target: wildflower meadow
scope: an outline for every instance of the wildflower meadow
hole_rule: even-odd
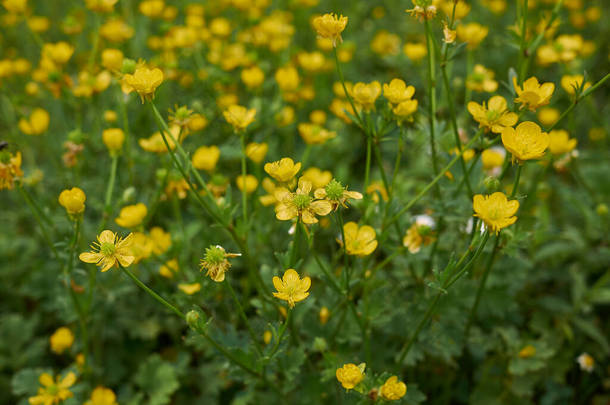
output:
[[[610,1],[597,0],[0,0],[0,405],[374,404],[497,405],[610,404]]]

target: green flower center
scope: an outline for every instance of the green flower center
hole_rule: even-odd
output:
[[[54,385],[48,386],[46,390],[49,395],[53,396],[57,395],[59,391],[59,387],[57,385],[53,384]]]
[[[342,198],[344,192],[344,188],[340,182],[334,179],[325,187],[325,189],[326,193],[329,200],[338,200]]]
[[[100,248],[100,252],[105,256],[113,256],[116,251],[116,247],[114,243],[106,242],[102,244]]]
[[[216,265],[221,263],[225,260],[226,252],[221,247],[217,246],[211,246],[206,248],[205,255],[205,261],[211,264]]]
[[[492,110],[488,110],[486,113],[486,117],[488,121],[492,122],[497,120],[499,118],[500,114],[498,111]]]
[[[303,210],[307,208],[308,208],[312,201],[312,199],[309,195],[305,194],[296,194],[294,197],[293,202],[297,209],[299,210]]]
[[[7,164],[9,163],[11,158],[11,154],[7,151],[4,151],[0,152],[0,163]]]

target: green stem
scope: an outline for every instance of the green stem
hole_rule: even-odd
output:
[[[292,315],[292,309],[289,308],[287,312],[287,316],[284,322],[280,328],[280,330],[278,334],[277,339],[273,348],[270,353],[267,357],[265,364],[266,364],[270,361],[277,351],[281,342],[282,338],[289,323]]]
[[[245,133],[240,134],[241,152],[241,164],[242,186],[242,213],[244,224],[247,230],[248,223],[247,212],[247,203],[246,180],[247,168],[246,157]],[[244,238],[247,234],[247,232],[244,232]]]
[[[237,307],[239,315],[244,323],[253,342],[255,348],[259,355],[263,355],[261,350],[259,341],[255,333],[250,324],[239,299],[236,294],[229,280],[225,280],[225,284],[231,295]]]
[[[57,251],[55,247],[52,242],[52,240],[48,233],[46,226],[44,224],[34,200],[24,188],[20,183],[17,188],[24,199],[26,203],[30,209],[40,229],[44,239],[47,244],[50,248],[56,260],[59,260],[59,256]]]
[[[344,222],[341,207],[335,212],[336,216],[337,222],[340,232],[341,238],[344,263],[345,285],[344,284],[345,291],[349,292],[350,274],[349,258],[347,252],[346,245],[346,241],[344,227]]]
[[[516,172],[515,179],[511,193],[509,198],[513,199],[512,198],[516,195],[518,188],[520,180],[522,168],[522,164],[518,164],[517,170]]]
[[[260,373],[252,369],[219,344],[206,333],[200,333],[204,338],[222,354],[228,359],[235,364],[241,368],[245,371],[254,376],[262,379],[264,377]]]
[[[290,260],[289,264],[289,268],[293,268],[297,262],[298,250],[300,242],[301,227],[300,224],[300,218],[297,218],[297,220],[295,224],[295,231],[293,240],[291,248]]]
[[[527,67],[526,61],[530,54],[526,52],[526,44],[527,28],[528,6],[528,0],[523,0],[522,9],[521,39],[518,60],[519,71],[519,75],[518,79],[521,86],[524,81]]]
[[[336,65],[339,76],[343,89],[348,100],[352,108],[360,126],[364,128],[364,124],[362,118],[357,110],[350,94],[347,90],[345,83],[343,74],[340,63],[338,59],[337,50],[334,46],[333,51]]]
[[[165,307],[173,312],[181,318],[186,319],[185,315],[177,308],[171,304],[151,289],[147,286],[141,281],[129,270],[125,267],[121,267],[124,272],[142,289]]]
[[[435,134],[436,95],[435,68],[435,50],[433,44],[433,39],[428,20],[425,18],[426,43],[428,56],[428,68],[429,84],[428,82],[429,90],[429,117],[428,115],[430,131],[430,144],[432,156],[432,160],[434,172],[438,174],[438,163],[436,151]],[[437,193],[440,193],[440,188],[437,187]]]
[[[127,161],[127,166],[129,174],[129,178],[130,184],[133,184],[134,178],[134,163],[132,149],[132,137],[130,132],[127,109],[127,102],[125,97],[119,87],[119,93],[118,95],[122,118],[123,126],[123,130],[125,134],[125,153]]]
[[[364,187],[365,191],[368,187],[370,178],[371,154],[372,140],[370,135],[367,133],[365,134],[366,138],[366,155],[365,172]]]
[[[521,77],[524,78],[526,77],[531,59],[530,56],[535,54],[536,51],[544,38],[547,31],[558,17],[561,8],[564,0],[558,0],[552,12],[549,20],[544,28],[538,35],[527,49],[523,51],[523,54],[527,56],[523,65],[521,70],[520,68]]]
[[[112,211],[112,196],[116,180],[116,175],[118,163],[118,155],[114,154],[112,156],[111,168],[109,180],[107,186],[105,197],[104,209],[103,218],[98,230],[99,231],[103,230]]]

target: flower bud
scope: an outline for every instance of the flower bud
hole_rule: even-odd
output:
[[[205,333],[207,328],[207,320],[205,315],[202,311],[198,309],[190,310],[186,315],[186,321],[190,328],[196,332],[201,333]]]
[[[119,128],[111,128],[103,131],[102,135],[103,141],[106,146],[111,154],[119,152],[122,149],[125,138],[124,132]]]
[[[125,74],[132,74],[135,72],[136,66],[137,64],[135,60],[126,58],[127,59],[123,59],[122,63],[121,72]]]
[[[65,208],[67,213],[72,217],[82,214],[85,208],[85,204],[86,196],[84,192],[79,187],[75,187],[69,190],[67,189],[62,191],[59,196],[59,203]]]
[[[496,177],[490,176],[486,178],[485,177],[484,183],[486,190],[490,193],[494,192],[499,190],[500,186],[500,182]]]

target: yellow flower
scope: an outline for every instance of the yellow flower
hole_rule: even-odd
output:
[[[550,141],[549,134],[542,131],[540,127],[534,122],[527,121],[519,124],[516,128],[508,127],[503,129],[501,137],[504,146],[513,156],[513,160],[523,161],[528,160],[541,158],[544,154],[549,145]]]
[[[130,266],[135,259],[131,251],[132,241],[132,234],[131,233],[124,239],[119,238],[116,234],[109,230],[104,230],[97,238],[97,242],[93,242],[91,246],[92,252],[84,252],[79,255],[80,260],[87,263],[93,263],[101,267],[102,273],[113,267],[119,267],[119,262],[121,266],[126,267]]]
[[[511,127],[517,123],[518,119],[518,115],[508,110],[506,100],[501,96],[494,96],[489,99],[487,107],[485,103],[479,104],[472,101],[468,103],[467,108],[475,121],[479,122],[479,127],[488,131],[490,130],[495,133],[501,133],[505,127]]]
[[[494,72],[484,67],[483,65],[477,64],[474,68],[473,72],[468,75],[466,82],[466,87],[471,90],[479,92],[486,92],[490,93],[496,91],[498,87],[498,82],[494,80],[495,75]]]
[[[90,398],[84,405],[118,405],[116,401],[116,396],[114,392],[110,389],[102,386],[97,386],[92,392]]]
[[[361,82],[356,83],[353,88],[352,92],[353,100],[358,104],[366,111],[374,109],[374,105],[376,100],[381,93],[381,86],[378,81],[374,81],[368,84]]]
[[[320,309],[319,314],[319,320],[322,325],[325,325],[328,321],[330,316],[330,312],[328,308],[325,306],[324,306]]]
[[[173,278],[175,274],[179,271],[179,264],[177,260],[175,259],[171,259],[159,267],[159,274],[164,277],[169,279]]]
[[[299,84],[299,78],[298,71],[292,66],[288,66],[286,67],[280,68],[276,71],[275,75],[275,79],[278,85],[283,92],[290,92],[294,91],[298,88]]]
[[[27,8],[27,0],[3,0],[2,4],[6,10],[10,13],[16,14],[20,14],[25,12]]]
[[[251,66],[253,67],[243,69],[241,73],[241,79],[247,87],[251,89],[259,87],[263,83],[264,79],[264,72],[257,66]]]
[[[105,110],[103,116],[104,120],[108,123],[113,123],[117,121],[118,117],[117,113],[113,110]]]
[[[102,51],[101,56],[102,61],[101,63],[104,68],[113,71],[120,71],[123,62],[124,56],[123,52],[121,50],[112,48],[107,48]]]
[[[403,51],[406,56],[414,62],[418,62],[422,60],[427,54],[427,48],[425,44],[421,43],[406,43],[403,47]]]
[[[554,155],[562,155],[570,152],[576,147],[577,143],[577,139],[573,138],[569,138],[568,132],[564,130],[554,130],[549,133],[549,148],[550,152]]]
[[[528,358],[533,356],[536,354],[536,350],[534,346],[530,345],[527,345],[521,349],[518,354],[519,359],[520,358]]]
[[[92,11],[101,12],[112,12],[114,6],[119,0],[85,0],[86,7]]]
[[[159,153],[163,153],[167,152],[167,147],[160,132],[156,132],[148,138],[141,138],[138,142],[140,146],[145,150],[149,152]],[[180,127],[175,125],[170,127],[170,131],[169,131],[172,136],[167,136],[167,132],[165,138],[171,150],[174,150],[176,147],[174,140],[177,140],[180,133]]]
[[[247,145],[245,150],[246,156],[250,159],[255,163],[259,163],[262,162],[267,153],[268,149],[268,144],[263,142],[264,143],[260,143],[252,142]]]
[[[403,246],[408,248],[409,252],[414,254],[420,251],[422,245],[426,246],[430,244],[435,240],[434,231],[435,222],[429,215],[420,215],[415,218],[415,221],[407,231],[403,240]]]
[[[273,335],[272,335],[271,331],[267,330],[265,330],[263,334],[263,341],[266,345],[270,343]]]
[[[337,43],[342,43],[342,39],[341,34],[345,28],[348,22],[348,17],[346,17],[332,13],[328,13],[314,18],[312,24],[319,37],[326,38],[332,40],[333,47],[337,47]]]
[[[147,214],[147,209],[146,205],[142,203],[139,203],[134,205],[129,205],[122,208],[119,215],[115,220],[118,225],[127,228],[134,228],[140,225]]]
[[[513,85],[518,97],[513,100],[517,103],[521,104],[521,109],[527,108],[531,111],[535,111],[537,108],[548,105],[553,94],[555,87],[554,83],[548,82],[541,85],[536,77],[531,77],[524,82],[522,88],[518,85],[516,77],[513,77]]]
[[[415,88],[412,86],[406,86],[405,82],[400,79],[396,78],[391,80],[389,84],[384,83],[383,88],[383,95],[390,103],[395,104],[399,104],[403,102],[411,99],[415,92]]]
[[[371,195],[372,200],[376,203],[379,203],[379,195],[385,201],[387,202],[389,198],[388,193],[385,187],[382,182],[378,181],[372,181],[366,189],[366,193]]]
[[[344,388],[348,390],[352,389],[360,383],[364,378],[365,363],[361,363],[361,364],[357,366],[352,363],[344,364],[344,365],[336,370],[336,376],[337,380],[341,383]]]
[[[125,139],[125,135],[122,129],[118,128],[110,128],[102,131],[102,138],[103,142],[108,149],[111,154],[115,154],[121,150],[123,146]]]
[[[378,244],[375,231],[371,226],[365,225],[360,227],[354,222],[349,222],[344,225],[343,229],[345,237],[345,247],[348,255],[366,256],[371,254],[376,248]]]
[[[501,169],[505,159],[506,151],[501,147],[495,147],[484,150],[481,155],[481,158],[483,169],[493,175],[501,174],[498,172],[497,174],[496,172]]]
[[[28,400],[30,405],[57,405],[67,399],[72,397],[73,393],[69,389],[76,381],[77,377],[73,372],[69,372],[62,380],[58,375],[54,381],[53,378],[49,373],[44,373],[39,376],[39,383],[43,386],[38,388],[38,392],[36,396],[30,397]]]
[[[311,167],[303,172],[302,177],[307,180],[311,182],[314,190],[325,187],[333,178],[331,171],[324,170],[324,171],[316,167]],[[325,198],[323,197],[315,197],[318,198]]]
[[[225,272],[231,267],[231,263],[226,259],[241,256],[241,254],[233,253],[227,253],[222,246],[217,245],[206,248],[204,259],[200,260],[201,271],[207,270],[206,276],[209,276],[214,282],[222,282],[225,278]]]
[[[28,119],[23,118],[19,120],[18,124],[19,128],[24,134],[29,135],[39,135],[45,132],[48,128],[50,120],[50,116],[48,112],[41,108],[35,108]]]
[[[0,190],[5,189],[12,189],[14,186],[14,182],[15,178],[23,177],[23,173],[21,167],[22,160],[20,151],[14,155],[7,151],[0,151]]]
[[[457,28],[457,35],[460,41],[467,43],[467,49],[473,50],[477,48],[480,44],[486,37],[489,31],[488,27],[483,26],[475,22],[464,24],[465,25],[460,24]]]
[[[248,109],[245,107],[238,105],[231,105],[223,113],[225,120],[233,127],[236,132],[244,131],[254,120],[256,113],[256,109]]]
[[[255,191],[258,185],[258,179],[253,175],[247,174],[244,180],[244,176],[240,175],[236,178],[235,182],[239,190],[243,192],[244,190],[248,195]]]
[[[74,52],[74,47],[66,42],[62,41],[54,44],[52,43],[44,43],[42,50],[42,57],[47,58],[57,65],[62,65],[68,62],[68,61],[72,56]]]
[[[80,214],[84,211],[85,207],[85,203],[86,197],[85,193],[81,189],[77,187],[73,187],[72,189],[63,190],[60,194],[58,198],[60,205],[64,207],[69,215],[76,215]]]
[[[310,195],[312,187],[312,183],[300,177],[297,190],[293,193],[285,188],[279,188],[275,190],[275,198],[279,201],[275,208],[276,218],[280,220],[290,220],[297,218],[305,224],[313,224],[319,222],[315,215],[324,216],[330,213],[332,209],[331,203],[326,200],[315,200]]]
[[[560,116],[560,111],[555,108],[550,107],[540,108],[537,113],[537,117],[541,124],[546,127],[553,125],[558,120]]]
[[[370,44],[371,50],[375,53],[381,56],[396,55],[400,52],[400,37],[385,30],[381,30],[377,32]]]
[[[158,86],[163,82],[164,76],[163,71],[158,68],[149,69],[148,67],[143,66],[136,68],[134,74],[125,74],[123,78],[123,83],[127,85],[130,88],[136,91],[141,96],[142,104],[146,100],[150,101],[154,98],[154,94]]]
[[[172,243],[171,240],[171,233],[165,232],[162,228],[158,227],[154,227],[150,230],[149,235],[153,243],[153,254],[160,255],[166,252],[170,247]]]
[[[463,0],[458,0],[456,5],[453,0],[443,1],[440,5],[443,12],[450,18],[454,12],[454,3],[455,5],[455,16],[454,16],[456,20],[460,20],[464,18],[471,11],[471,6]]]
[[[406,394],[407,388],[406,384],[403,382],[398,380],[397,376],[392,376],[387,379],[385,383],[381,386],[380,390],[380,394],[382,398],[388,401],[397,400],[401,398]]]
[[[594,370],[595,362],[594,358],[587,353],[582,353],[582,354],[578,356],[577,360],[576,360],[582,370],[586,371],[590,373]]]
[[[277,203],[278,202],[274,194],[277,188],[271,179],[265,178],[262,182],[262,186],[268,194],[263,196],[259,197],[259,200],[263,206],[269,206]]]
[[[299,274],[293,269],[287,269],[281,279],[275,275],[272,280],[274,286],[278,292],[273,293],[274,297],[288,302],[290,309],[294,307],[296,302],[299,302],[305,299],[309,295],[308,291],[311,285],[311,279],[307,277],[300,278]]]
[[[130,38],[134,35],[134,29],[125,23],[123,20],[115,18],[110,19],[100,27],[99,34],[106,39],[113,42],[122,42]]]
[[[291,158],[282,158],[281,160],[270,163],[266,163],[264,167],[265,172],[267,173],[276,180],[280,182],[285,183],[293,179],[294,177],[299,171],[301,167],[301,163],[299,162],[295,164]]]
[[[591,82],[586,82],[583,87],[584,75],[576,74],[578,75],[564,75],[561,79],[561,86],[568,94],[573,96],[575,94],[575,90],[583,86],[582,91],[584,91],[591,87]]]
[[[66,327],[59,327],[50,337],[50,346],[52,351],[57,354],[61,354],[67,349],[71,347],[74,341],[74,335],[70,329]]]
[[[145,0],[140,3],[139,7],[139,11],[144,15],[148,17],[153,18],[160,17],[165,7],[165,2],[162,0]]]
[[[497,234],[500,230],[513,224],[518,219],[514,215],[517,211],[520,203],[516,200],[509,201],[504,193],[500,192],[496,192],[491,195],[484,196],[479,194],[473,197],[473,208],[475,212],[474,216],[478,217],[483,220],[489,230]]]
[[[348,191],[339,181],[332,179],[328,184],[321,186],[314,191],[314,196],[319,199],[326,199],[333,205],[333,209],[336,210],[339,205],[347,209],[347,201],[350,199],[361,199],[364,197],[361,193],[353,191]]]
[[[308,123],[300,123],[298,126],[298,130],[301,137],[302,137],[306,144],[312,145],[315,144],[324,144],[327,140],[335,138],[337,136],[336,132],[328,130],[316,124]]]
[[[183,283],[178,284],[178,288],[183,292],[188,295],[192,295],[201,290],[201,285],[198,281],[194,283],[189,283],[191,284]]]
[[[220,156],[220,150],[217,146],[213,145],[211,146],[203,146],[198,148],[195,152],[192,157],[192,161],[193,167],[200,170],[213,171],[215,168]]]

